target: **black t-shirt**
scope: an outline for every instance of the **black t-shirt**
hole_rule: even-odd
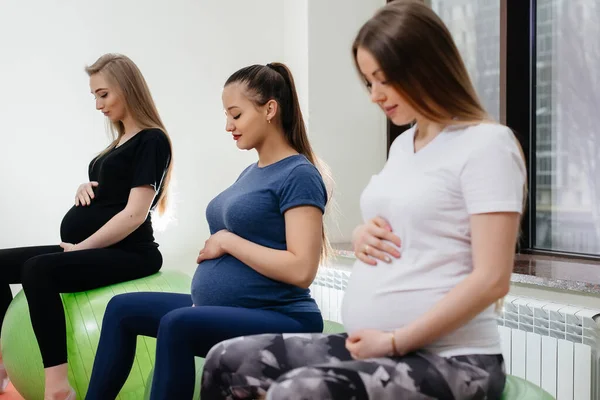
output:
[[[80,243],[96,232],[114,216],[125,208],[132,188],[147,185],[151,185],[157,192],[152,205],[152,210],[156,205],[159,197],[163,190],[163,183],[171,158],[171,152],[167,136],[159,129],[153,128],[143,130],[121,145],[111,150],[107,153],[91,161],[89,168],[89,181],[98,181],[98,186],[94,189],[95,197],[89,206],[73,206],[64,217],[60,228],[62,241],[70,243]],[[144,223],[127,237],[113,246],[134,245],[151,245],[155,246],[150,212]]]

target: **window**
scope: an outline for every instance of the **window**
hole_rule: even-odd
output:
[[[535,248],[565,252],[573,252],[600,255],[600,72],[600,2],[587,0],[537,0],[535,34],[536,38],[535,65],[536,71],[534,112],[535,118],[535,183],[536,200],[535,213]]]
[[[487,111],[499,121],[500,110],[500,0],[431,0],[431,7],[447,25],[457,45],[479,97]]]

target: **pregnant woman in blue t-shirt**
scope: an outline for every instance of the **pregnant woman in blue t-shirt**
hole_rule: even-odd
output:
[[[112,123],[116,138],[107,148],[91,161],[88,172],[90,182],[80,185],[71,208],[64,217],[60,229],[62,244],[58,245],[17,248],[0,250],[0,325],[12,299],[10,283],[22,283],[29,307],[31,321],[40,349],[45,371],[45,400],[75,400],[75,394],[67,379],[67,345],[65,319],[60,293],[78,292],[148,276],[158,271],[162,265],[162,256],[154,240],[150,210],[164,211],[171,164],[171,145],[142,74],[134,63],[124,55],[106,54],[85,70],[90,75],[90,86],[97,107]],[[0,393],[5,389],[8,379],[0,356]]]
[[[250,65],[234,73],[226,82],[222,97],[227,119],[226,129],[241,150],[257,149],[259,161],[246,168],[233,185],[213,199],[207,207],[206,214],[211,233],[197,259],[199,264],[192,282],[191,295],[170,293],[134,293],[115,296],[108,305],[104,319],[98,350],[86,399],[114,399],[127,379],[134,359],[137,335],[158,337],[151,399],[189,399],[193,396],[195,376],[194,356],[205,356],[212,346],[225,339],[251,334],[274,332],[321,332],[323,327],[321,314],[308,289],[316,274],[320,259],[327,246],[323,225],[323,215],[328,196],[321,174],[315,166],[316,160],[308,140],[292,76],[285,64]]]

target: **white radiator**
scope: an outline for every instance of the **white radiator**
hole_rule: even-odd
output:
[[[600,324],[600,310],[589,309],[564,305],[531,298],[509,296],[504,300],[504,308],[498,320],[507,373],[520,377],[540,386],[559,400],[600,400]],[[318,304],[325,319],[342,323],[340,312],[342,300],[350,271],[328,267],[322,267],[311,287],[312,295]]]
[[[559,400],[600,400],[600,329],[597,321],[600,316],[600,310],[595,310],[538,300],[531,298],[507,296],[505,300],[504,309],[498,321],[508,373],[528,380],[540,386]]]

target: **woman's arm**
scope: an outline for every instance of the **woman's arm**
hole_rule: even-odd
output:
[[[108,247],[122,240],[137,229],[146,219],[156,193],[153,187],[149,185],[136,187],[131,189],[126,207],[120,212],[114,216],[103,226],[97,231],[85,240],[75,246],[74,250],[82,250]]]
[[[496,213],[471,215],[471,222],[473,257],[474,268],[472,273],[452,290],[430,310],[412,323],[395,331],[396,352],[402,355],[424,347],[462,326],[496,301],[502,298],[508,293],[510,285],[510,278],[514,264],[515,246],[520,219],[519,214],[514,212],[500,212]]]
[[[286,232],[287,250],[277,250],[262,246],[242,238],[227,231],[222,238],[220,244],[223,251],[238,259],[258,272],[272,279],[304,288],[308,288],[314,279],[318,269],[322,245],[323,214],[317,207],[309,206],[300,206],[288,210],[284,213]]]

